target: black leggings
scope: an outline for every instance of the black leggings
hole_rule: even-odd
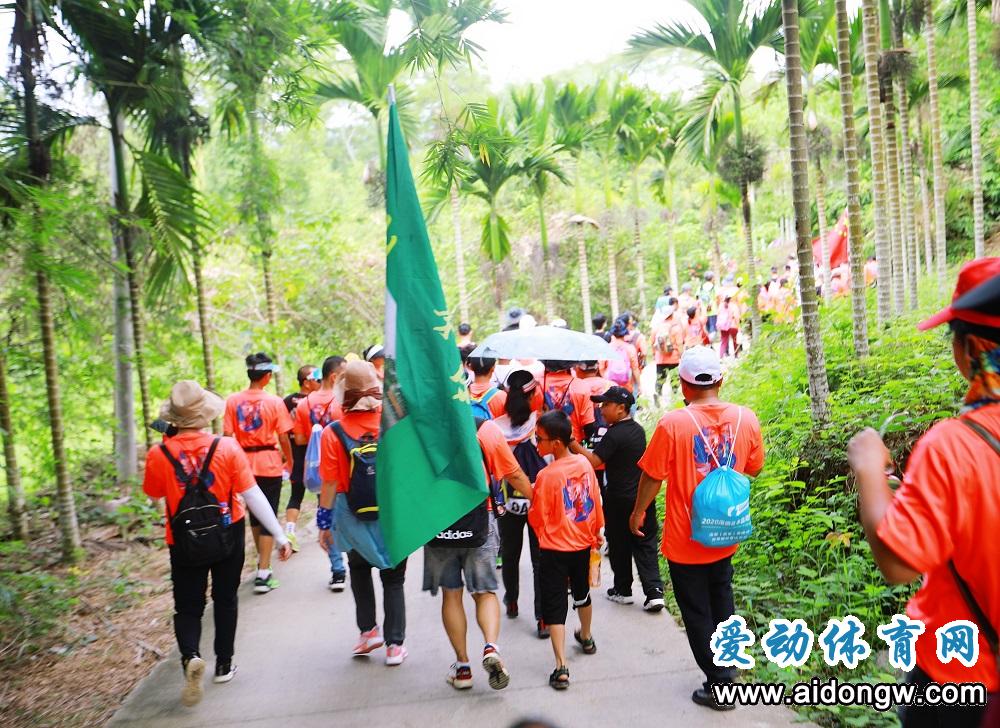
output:
[[[505,591],[503,599],[505,604],[516,604],[519,597],[519,566],[523,543],[525,526],[528,532],[529,549],[532,567],[534,602],[534,615],[536,620],[542,619],[541,591],[539,585],[539,545],[537,537],[530,525],[527,525],[527,516],[508,512],[497,520],[501,539],[500,552],[502,559],[502,568],[501,573]]]
[[[305,484],[300,480],[298,481],[292,480],[290,484],[291,488],[290,496],[285,510],[300,510],[305,493]]]
[[[187,658],[200,654],[201,621],[206,604],[206,591],[209,572],[212,578],[211,592],[215,627],[214,650],[217,660],[226,661],[232,659],[237,622],[238,606],[237,590],[240,583],[245,554],[244,547],[245,521],[241,519],[231,525],[235,544],[231,555],[222,561],[206,566],[192,567],[178,564],[174,548],[170,546],[171,577],[173,584],[175,637],[182,657]]]

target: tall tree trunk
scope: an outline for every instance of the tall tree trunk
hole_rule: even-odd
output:
[[[612,231],[613,213],[609,207],[606,211],[601,226],[601,234],[607,254],[607,261],[609,288],[609,298],[612,320],[616,319],[619,315],[618,281],[616,251]]]
[[[577,226],[577,241],[578,263],[581,295],[583,307],[584,329],[587,333],[592,333],[592,314],[590,288],[586,242],[586,238],[584,230],[584,223],[580,222]]]
[[[745,181],[741,181],[740,185],[741,205],[744,236],[747,258],[748,276],[750,283],[749,298],[750,302],[752,331],[750,339],[755,340],[760,336],[762,322],[757,300],[759,286],[757,280],[756,265],[752,233],[752,220],[748,186]]]
[[[945,184],[943,162],[941,120],[938,97],[938,75],[936,61],[936,29],[934,17],[934,0],[926,0],[924,29],[926,45],[931,136],[932,180],[933,188],[935,233],[935,255],[939,295],[946,291],[946,241]]]
[[[910,140],[909,100],[905,79],[900,79],[896,84],[899,93],[900,105],[900,130],[901,138],[900,155],[902,159],[902,184],[900,189],[902,200],[902,225],[904,245],[907,252],[907,277],[906,285],[909,296],[908,303],[910,309],[917,309],[918,302],[919,246],[917,240],[914,212],[915,206],[915,189]]]
[[[469,301],[464,253],[464,244],[462,231],[460,205],[460,201],[456,185],[452,184],[449,190],[453,224],[456,265],[456,274],[459,291],[459,311],[460,321],[469,323]]]
[[[788,100],[792,179],[796,229],[796,247],[798,256],[802,322],[804,335],[812,415],[815,422],[821,426],[826,425],[830,419],[828,383],[813,272],[814,262],[812,251],[809,206],[808,149],[803,118],[803,106],[801,60],[800,54],[797,0],[782,0],[782,10],[785,33],[786,83]]]
[[[823,296],[824,300],[828,303],[832,300],[830,258],[828,239],[826,202],[825,195],[825,185],[826,181],[821,159],[817,156],[815,161],[816,177],[816,199],[821,257],[821,277]]]
[[[81,543],[73,490],[67,472],[58,365],[56,357],[56,348],[54,319],[52,311],[51,292],[47,274],[40,265],[36,273],[36,288],[42,337],[44,368],[51,440],[56,481],[57,499],[60,523],[60,539],[62,555],[65,561],[72,562],[78,560]]]
[[[136,438],[134,385],[132,363],[133,354],[131,320],[127,279],[123,271],[126,265],[121,242],[120,229],[116,224],[112,248],[113,276],[112,280],[114,311],[114,349],[115,371],[114,406],[115,421],[114,448],[117,480],[123,496],[129,493],[138,471]]]
[[[543,196],[537,196],[540,236],[543,260],[543,273],[544,305],[546,313],[547,323],[555,319],[554,287],[554,269],[552,257],[549,246],[547,222],[545,217]]]
[[[25,503],[24,492],[17,460],[11,414],[11,401],[7,381],[7,369],[5,352],[0,351],[0,435],[2,435],[8,498],[8,513],[15,540],[26,541],[29,536],[29,526]]]
[[[869,122],[869,135],[873,183],[875,244],[879,267],[879,277],[877,289],[877,320],[880,326],[889,321],[892,303],[891,296],[892,256],[887,212],[889,207],[886,177],[882,112],[880,99],[878,65],[878,43],[879,31],[878,12],[874,0],[863,0],[862,6],[863,20],[862,25],[866,74],[866,82]]]
[[[983,189],[981,126],[981,114],[977,28],[977,17],[978,9],[976,0],[967,0],[968,61],[969,65],[969,92],[973,193],[974,229],[974,245],[975,257],[979,258],[985,256],[985,243]]]
[[[276,362],[280,363],[281,359],[276,339],[277,329],[277,299],[272,276],[271,263],[273,244],[269,215],[264,201],[257,196],[250,203],[253,207],[255,216],[257,244],[261,254],[262,273],[265,290],[266,314],[268,329],[267,339]],[[262,151],[256,109],[248,110],[251,154],[251,168],[255,170],[255,176],[262,176],[264,172],[260,171]],[[272,377],[275,384],[276,392],[280,397],[283,393],[283,383],[280,371],[275,371]]]
[[[638,271],[638,276],[640,320],[646,322],[648,312],[645,273],[645,262],[641,238],[640,202],[639,191],[638,167],[633,170],[633,243]]]
[[[880,69],[880,82],[884,114],[885,165],[891,240],[893,309],[896,315],[900,315],[905,309],[905,253],[901,222],[900,199],[899,159],[896,129],[896,107],[894,97],[892,79],[887,74],[883,75]]]
[[[81,542],[72,487],[67,474],[60,395],[59,372],[55,351],[56,345],[49,283],[45,266],[45,251],[41,227],[41,211],[33,205],[32,212],[33,236],[35,240],[34,258],[36,267],[35,276],[39,321],[42,342],[44,369],[53,461],[56,479],[57,505],[60,521],[60,540],[62,556],[65,561],[74,562],[79,558]],[[40,48],[41,30],[35,25],[36,11],[33,0],[17,0],[15,10],[21,31],[18,35],[19,67],[24,113],[25,135],[27,139],[29,169],[34,185],[47,186],[51,169],[51,159],[41,136],[39,126],[34,63]]]
[[[676,250],[676,241],[673,232],[673,224],[675,217],[672,210],[665,210],[667,224],[665,232],[668,248],[668,261],[670,284],[673,289],[674,296],[679,294],[679,285]]]
[[[216,386],[211,332],[207,309],[207,296],[204,283],[202,264],[203,249],[199,240],[194,239],[192,250],[192,264],[195,281],[198,319],[202,346],[203,364],[205,379],[205,386],[212,391],[216,391]],[[220,429],[219,418],[212,421],[212,432],[219,435]]]
[[[144,329],[142,296],[139,283],[135,250],[135,239],[136,231],[130,220],[131,210],[125,165],[124,130],[124,118],[122,113],[109,104],[109,115],[113,161],[112,188],[116,216],[115,225],[117,237],[125,268],[125,278],[127,286],[133,350],[132,359],[139,381],[142,416],[142,430],[147,450],[152,446],[151,432],[148,426],[153,420],[150,403],[148,384],[148,375],[145,368],[144,349]]]
[[[926,174],[926,162],[923,150],[923,144],[921,140],[923,135],[921,130],[914,142],[913,152],[915,157],[914,164],[919,171],[922,221],[924,244],[924,255],[925,271],[928,276],[933,272],[934,249],[934,232],[932,215],[933,211],[928,191],[928,182]]]

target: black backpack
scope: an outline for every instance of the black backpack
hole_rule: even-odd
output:
[[[229,513],[229,504],[222,505],[210,490],[215,478],[209,468],[221,438],[217,437],[212,441],[199,473],[187,473],[182,465],[164,444],[159,445],[161,450],[174,469],[177,480],[184,487],[184,493],[174,514],[170,514],[168,505],[167,512],[174,541],[174,555],[178,562],[187,566],[204,566],[224,560],[233,553],[234,539],[225,515]]]
[[[487,540],[489,532],[489,514],[486,498],[481,503],[460,518],[448,528],[443,530],[429,542],[429,546],[452,548],[476,548],[482,546]],[[486,461],[485,454],[481,452],[485,470],[490,481],[489,489],[492,497],[497,487]],[[477,417],[475,419],[477,432],[485,420]]]
[[[379,511],[376,493],[376,461],[378,442],[374,435],[366,434],[359,440],[350,437],[344,430],[339,420],[329,424],[350,457],[350,468],[349,489],[347,495],[348,506],[359,521],[377,521]]]

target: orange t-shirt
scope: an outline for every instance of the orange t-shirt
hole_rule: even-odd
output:
[[[684,348],[685,328],[675,313],[660,323],[654,333],[654,341],[655,361],[656,365],[678,364]],[[659,340],[663,342],[663,347],[669,342],[673,347],[673,351],[668,352],[658,344]]]
[[[598,542],[600,529],[604,526],[604,518],[596,475],[588,460],[581,455],[568,455],[550,463],[538,473],[528,514],[528,521],[537,534],[540,547],[548,550],[567,552],[578,551],[596,546]]]
[[[326,426],[321,436],[319,473],[322,482],[336,482],[337,486],[336,493],[348,493],[350,484],[351,459],[331,426]],[[370,411],[346,412],[339,421],[345,433],[351,438],[359,440],[366,435],[372,435],[378,439],[381,416],[381,409]]]
[[[684,344],[686,348],[710,344],[710,340],[704,325],[702,321],[697,317],[688,321],[685,327],[685,335]]]
[[[226,401],[224,421],[224,431],[233,435],[242,448],[272,446],[270,449],[247,452],[252,471],[256,476],[267,477],[281,476],[283,471],[282,455],[277,444],[277,436],[290,432],[293,428],[292,420],[282,399],[262,390],[248,389],[229,396]]]
[[[505,414],[505,406],[507,395],[505,391],[497,389],[496,393],[491,396],[486,405],[491,414],[494,419],[499,417]],[[469,393],[472,398],[477,399],[483,396],[489,389],[493,388],[492,382],[480,383],[474,382],[469,385]]]
[[[988,545],[1000,530],[1000,458],[973,430],[951,418],[934,425],[916,444],[909,459],[904,479],[878,528],[878,536],[901,559],[923,575],[922,586],[906,605],[907,616],[924,622],[926,629],[916,642],[917,664],[936,682],[983,682],[991,692],[1000,688],[995,660],[980,629],[978,662],[969,669],[955,659],[945,665],[936,658],[936,630],[954,619],[975,621],[947,564],[952,560],[994,628],[1000,627],[1000,568],[997,561],[997,549]],[[964,415],[1000,438],[1000,405],[994,403]]]
[[[341,419],[343,413],[339,402],[337,401],[333,389],[325,390],[321,389],[311,393],[299,401],[294,414],[293,433],[298,436],[309,438],[314,422],[324,426],[335,420]]]
[[[242,501],[234,496],[256,486],[256,482],[246,455],[233,438],[223,436],[218,445],[208,469],[215,478],[209,490],[221,503],[229,502],[232,523],[243,519],[245,512]],[[168,514],[174,514],[183,495],[183,489],[178,481],[173,467],[159,447],[153,447],[147,455],[143,484],[143,491],[152,498],[165,498]],[[188,473],[199,472],[215,436],[209,432],[182,432],[163,440],[162,446],[167,447]],[[166,520],[166,543],[174,544],[169,516]]]
[[[645,452],[637,465],[650,477],[667,483],[661,551],[670,561],[685,564],[699,564],[715,562],[735,553],[737,546],[714,548],[704,546],[691,538],[691,504],[695,488],[716,465],[695,425],[685,411],[678,409],[667,413],[660,419]],[[686,408],[696,419],[704,436],[711,444],[720,463],[727,463],[731,452],[735,454],[733,469],[742,473],[758,472],[764,461],[764,448],[759,422],[751,410],[728,403],[690,405]],[[734,446],[733,439],[741,408],[742,418]]]
[[[594,404],[590,399],[592,387],[583,380],[575,378],[572,373],[567,371],[560,372],[546,372],[544,379],[544,393],[553,409],[564,409],[568,403],[571,409],[567,412],[572,425],[573,438],[581,442],[584,436],[583,428],[595,421]]]

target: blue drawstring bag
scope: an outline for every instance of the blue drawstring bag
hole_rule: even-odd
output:
[[[321,493],[322,480],[319,473],[319,469],[321,458],[321,443],[323,426],[314,422],[304,458],[303,483],[311,493]]]
[[[742,418],[742,408],[739,409],[739,417],[726,464],[722,465],[690,410],[686,409],[703,441],[710,456],[716,466],[698,485],[693,493],[691,519],[692,539],[707,547],[719,548],[731,546],[747,540],[753,533],[749,506],[750,482],[746,476],[731,468],[735,462],[735,447]]]

